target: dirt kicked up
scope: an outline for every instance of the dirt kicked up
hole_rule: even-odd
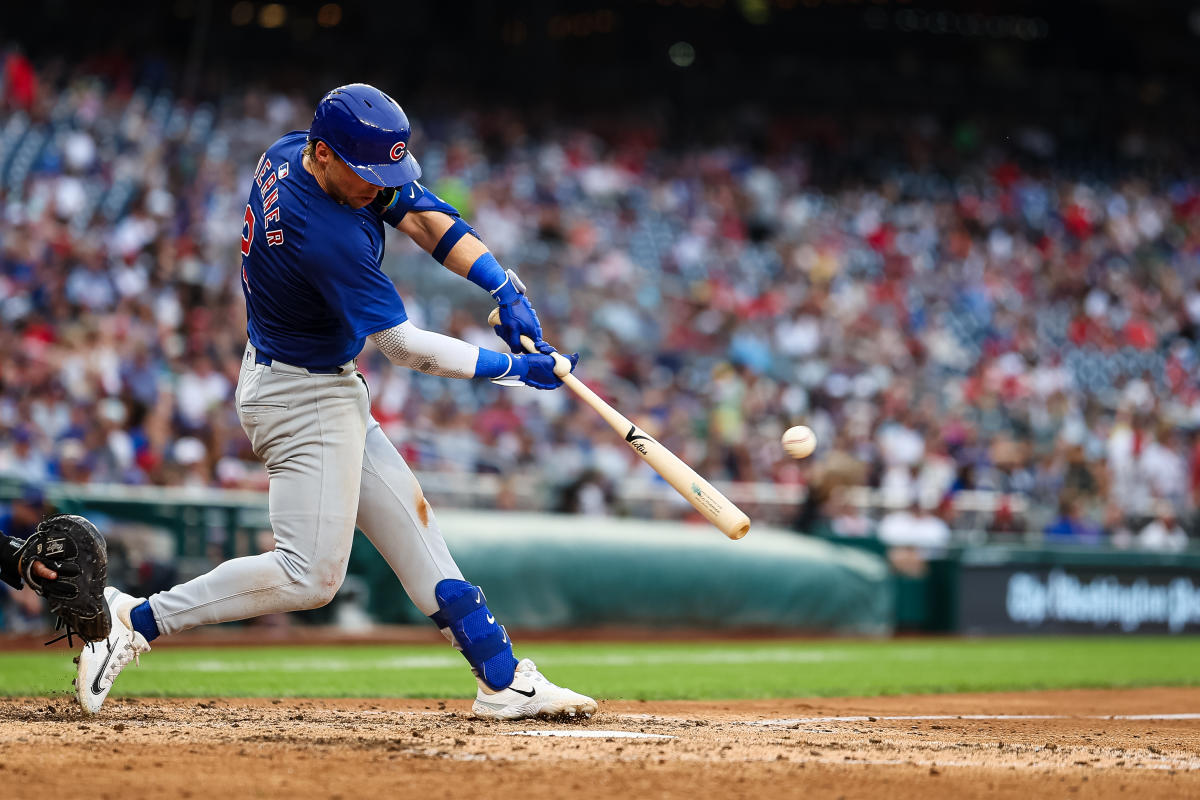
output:
[[[490,723],[470,718],[468,701],[237,699],[168,700],[114,697],[97,717],[83,718],[72,698],[0,699],[0,781],[5,799],[74,795],[85,785],[91,798],[319,797],[323,798],[390,797],[454,798],[512,796],[534,800],[575,796],[727,798],[796,797],[1018,797],[1171,798],[1200,797],[1200,689],[1142,689],[1134,690],[717,702],[604,702],[594,719],[572,723]]]

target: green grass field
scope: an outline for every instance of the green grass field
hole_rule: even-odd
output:
[[[992,691],[1060,688],[1200,685],[1200,637],[1105,637],[1101,638],[1033,639],[760,642],[535,644],[522,647],[518,655],[532,657],[551,679],[607,699],[717,699]],[[172,647],[166,642],[144,657],[140,668],[128,667],[114,688],[114,695],[187,696],[464,697],[474,689],[461,656],[442,646],[330,646],[215,648]],[[0,654],[0,696],[47,695],[69,691],[74,668],[67,650]]]

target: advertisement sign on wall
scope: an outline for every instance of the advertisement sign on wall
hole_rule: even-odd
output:
[[[1200,633],[1200,574],[1186,569],[1028,565],[1010,563],[999,565],[963,565],[959,595],[959,628],[965,633],[1015,634],[1026,633]]]

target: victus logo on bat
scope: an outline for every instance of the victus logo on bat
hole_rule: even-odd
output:
[[[654,441],[651,437],[638,430],[635,426],[631,426],[624,439],[631,445],[631,447],[643,455],[647,455],[648,452],[641,440]]]

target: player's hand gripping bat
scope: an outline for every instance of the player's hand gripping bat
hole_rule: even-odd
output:
[[[554,353],[556,375],[581,399],[592,408],[629,444],[631,448],[706,518],[728,537],[735,540],[744,537],[750,530],[749,517],[668,449],[607,403],[570,372],[570,363],[558,353]],[[536,353],[532,340],[523,335],[520,342],[527,352]],[[488,319],[490,325],[499,325],[499,310],[494,309]]]

